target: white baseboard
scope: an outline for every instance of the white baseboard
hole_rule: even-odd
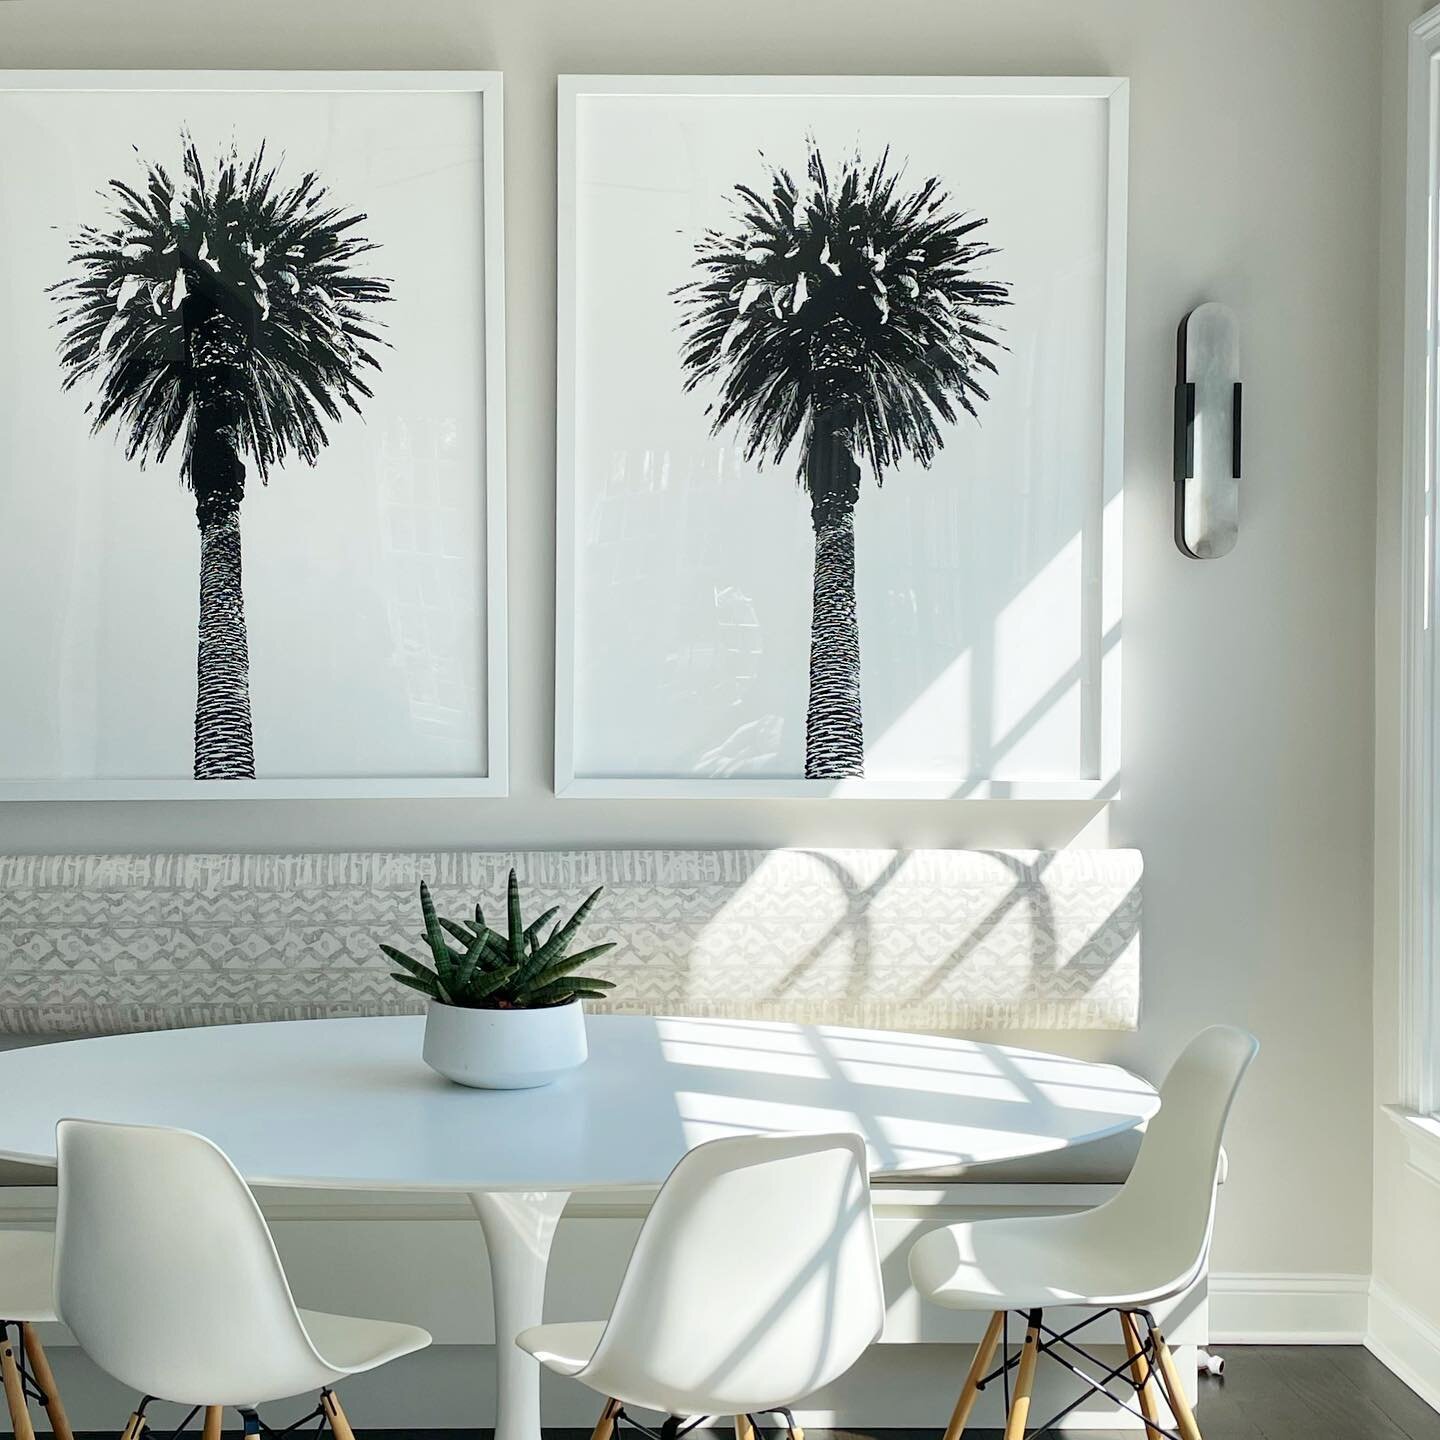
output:
[[[1280,1344],[1357,1345],[1365,1343],[1369,1326],[1370,1276],[1361,1274],[1291,1273],[1271,1274],[1210,1272],[1209,1281],[1210,1341],[1215,1344]]]
[[[1400,1379],[1436,1410],[1440,1410],[1440,1329],[1414,1311],[1385,1286],[1377,1282],[1372,1285],[1369,1298],[1366,1347]]]
[[[1431,1407],[1440,1412],[1440,1327],[1418,1314],[1386,1287],[1361,1274],[1236,1274],[1212,1273],[1209,1278],[1210,1335],[1212,1344],[1361,1344]]]

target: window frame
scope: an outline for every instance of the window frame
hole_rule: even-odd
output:
[[[1436,545],[1440,508],[1437,502],[1437,409],[1440,405],[1440,137],[1440,5],[1413,22],[1409,37],[1405,258],[1404,434],[1401,532],[1401,712],[1400,835],[1399,1100],[1405,1111],[1427,1117],[1440,1111],[1440,888],[1435,870],[1440,854],[1440,794],[1437,790],[1437,755],[1440,751],[1440,712],[1435,683],[1440,669]]]

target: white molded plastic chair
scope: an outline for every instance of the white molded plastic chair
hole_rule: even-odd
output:
[[[758,1413],[788,1414],[790,1404],[844,1373],[882,1330],[884,1306],[864,1143],[854,1134],[727,1137],[700,1145],[680,1160],[659,1193],[641,1230],[609,1321],[545,1324],[523,1331],[516,1342],[552,1370],[580,1381],[607,1398],[595,1436],[607,1440],[628,1404],[675,1417],[734,1415],[740,1436],[748,1436]]]
[[[265,1220],[247,1185],[223,1152],[206,1138],[187,1131],[70,1119],[58,1125],[59,1185],[55,1278],[56,1308],[83,1349],[104,1370],[145,1397],[126,1427],[123,1440],[140,1440],[147,1400],[157,1398],[206,1409],[206,1440],[219,1436],[224,1405],[241,1410],[247,1434],[259,1433],[255,1405],[320,1390],[316,1418],[323,1416],[339,1440],[352,1440],[350,1427],[330,1387],[340,1380],[423,1348],[431,1341],[426,1331],[406,1324],[325,1314],[297,1308]]]
[[[27,1404],[34,1398],[46,1411],[56,1440],[72,1440],[72,1433],[47,1358],[34,1326],[56,1320],[53,1296],[54,1239],[48,1232],[0,1231],[0,1372],[16,1440],[34,1440],[34,1429]]]
[[[1129,1375],[1150,1440],[1172,1433],[1157,1421],[1156,1382],[1168,1400],[1183,1440],[1201,1440],[1172,1356],[1149,1308],[1186,1290],[1201,1276],[1208,1257],[1214,1213],[1216,1179],[1225,1123],[1241,1080],[1259,1046],[1252,1035],[1223,1025],[1205,1030],[1190,1042],[1161,1086],[1161,1108],[1148,1124],[1133,1170],[1117,1195],[1097,1208],[1070,1215],[1003,1218],[951,1225],[925,1235],[910,1251],[909,1272],[919,1293],[946,1308],[993,1312],[946,1433],[946,1440],[957,1440],[963,1431],[998,1342],[1007,1311],[1023,1311],[1029,1319],[1019,1358],[1005,1357],[1005,1368],[1019,1366],[1008,1420],[1005,1440],[1021,1440],[1025,1432],[1036,1360],[1058,1346],[1079,1351],[1044,1325],[1043,1310],[1053,1307],[1094,1307],[1093,1320],[1117,1310],[1129,1358]],[[1136,1317],[1147,1327],[1141,1341]]]

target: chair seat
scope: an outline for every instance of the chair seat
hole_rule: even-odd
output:
[[[15,1322],[41,1323],[56,1320],[53,1293],[54,1240],[50,1232],[8,1230],[0,1232],[0,1319]]]
[[[432,1337],[421,1328],[406,1324],[299,1309],[298,1314],[315,1348],[326,1363],[336,1371],[348,1373],[364,1372],[429,1346]]]
[[[605,1321],[589,1322],[564,1322],[545,1324],[528,1328],[517,1337],[516,1343],[547,1368],[566,1376],[574,1376],[589,1363],[605,1329]]]
[[[1081,1216],[1033,1216],[952,1224],[924,1235],[910,1251],[909,1271],[918,1292],[945,1308],[991,1312],[1064,1306],[1131,1307],[1151,1304],[1182,1291],[1194,1277],[1163,1273],[1146,1266],[1143,1254],[1107,1243],[1094,1226],[1075,1223]]]

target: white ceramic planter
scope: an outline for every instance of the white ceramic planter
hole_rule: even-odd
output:
[[[422,1058],[431,1068],[456,1083],[477,1088],[514,1089],[539,1087],[586,1062],[588,1051],[582,1002],[577,999],[565,1005],[534,1009],[468,1009],[431,1001],[427,1015]]]

